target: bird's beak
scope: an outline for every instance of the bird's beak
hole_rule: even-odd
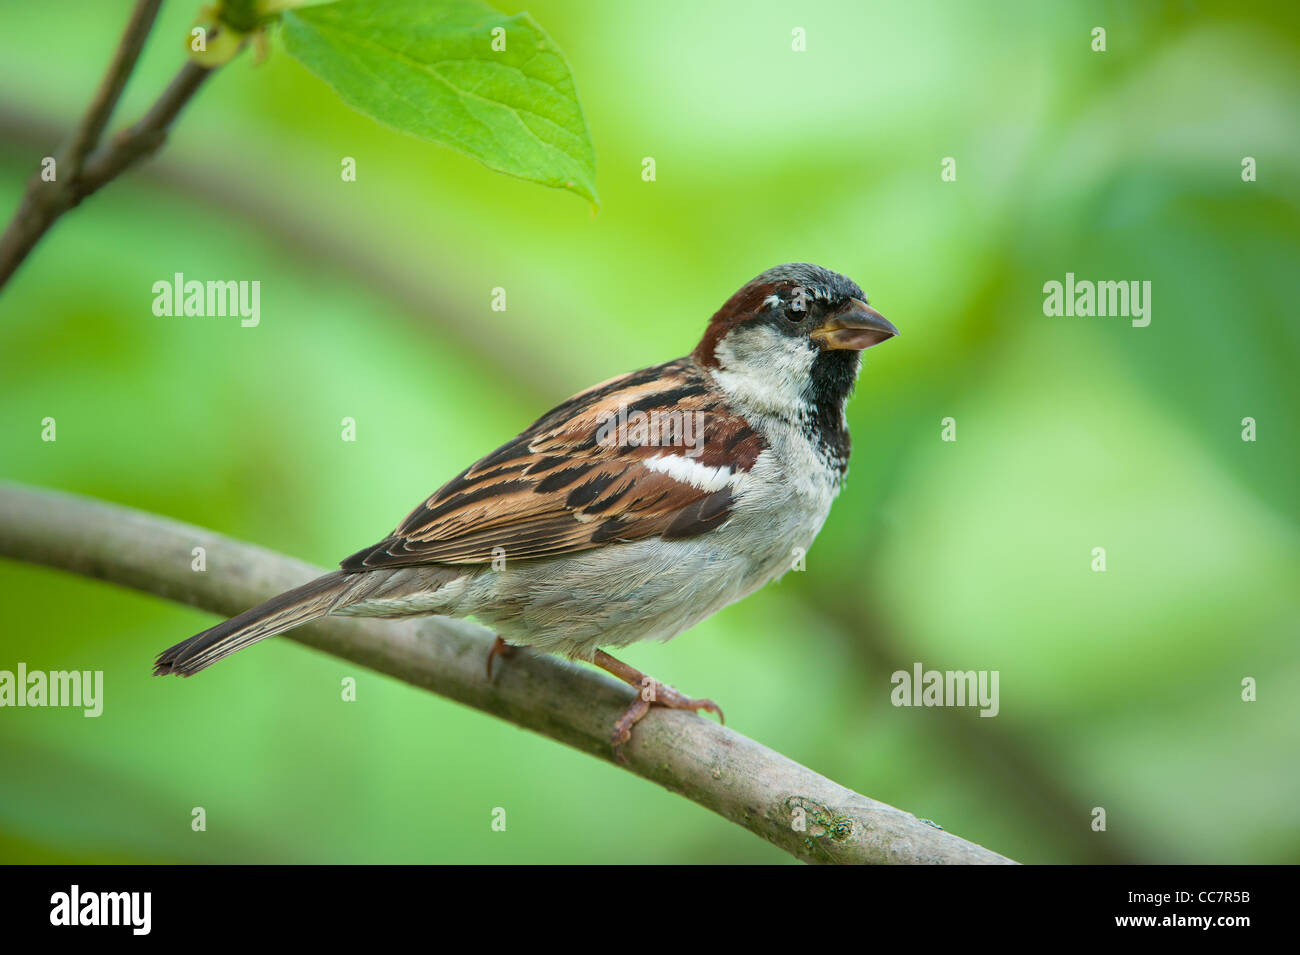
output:
[[[847,307],[827,318],[825,322],[810,334],[826,350],[863,350],[900,334],[896,327],[863,301],[852,299]]]

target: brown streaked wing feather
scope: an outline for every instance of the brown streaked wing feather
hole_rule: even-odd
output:
[[[608,542],[637,540],[655,536],[675,539],[693,536],[721,525],[730,515],[732,490],[705,491],[645,466],[646,458],[687,451],[681,447],[607,445],[596,440],[603,413],[664,410],[671,408],[703,412],[703,448],[693,460],[706,467],[728,466],[748,471],[766,445],[760,436],[726,407],[710,389],[706,378],[692,359],[682,359],[605,382],[566,401],[510,442],[480,460],[417,507],[387,539],[348,558],[341,565],[347,571],[426,564],[482,564],[492,561],[494,548],[502,548],[508,560],[546,557],[588,549]]]

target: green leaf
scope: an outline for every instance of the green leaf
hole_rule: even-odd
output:
[[[287,51],[330,85],[351,107],[397,130],[462,151],[496,170],[554,187],[569,189],[596,203],[594,151],[569,67],[558,48],[527,12],[507,17],[477,0],[341,0],[335,3],[286,11],[282,20]],[[505,51],[493,50],[495,28],[504,29]]]

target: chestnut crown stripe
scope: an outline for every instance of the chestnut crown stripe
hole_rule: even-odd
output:
[[[733,487],[679,480],[662,467],[646,466],[650,459],[679,454],[692,463],[686,469],[723,469],[724,474],[749,471],[767,445],[762,437],[727,406],[693,358],[687,357],[616,378],[576,395],[547,414],[518,436],[472,465],[416,508],[388,538],[347,558],[340,566],[346,571],[431,564],[480,564],[492,562],[495,548],[502,548],[507,559],[533,559],[580,551],[606,543],[657,537],[671,539],[690,537],[718,527],[732,514]],[[695,450],[682,445],[602,443],[597,435],[606,416],[622,414],[692,414],[701,426]]]
[[[692,354],[696,361],[707,367],[717,367],[718,361],[715,353],[718,343],[739,325],[751,319],[761,308],[763,304],[770,296],[790,287],[793,283],[761,282],[757,279],[737,291],[712,317],[704,335]]]
[[[867,302],[867,296],[857,284],[843,275],[810,263],[790,263],[767,270],[742,287],[727,300],[711,319],[704,336],[691,355],[697,362],[707,367],[717,367],[716,348],[719,342],[738,326],[752,320],[763,311],[765,303],[772,296],[783,297],[798,287],[810,298],[825,305],[839,305],[855,299]]]

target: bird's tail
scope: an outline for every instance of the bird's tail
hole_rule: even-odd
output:
[[[173,673],[183,676],[190,676],[231,654],[255,643],[325,615],[351,586],[350,575],[335,571],[274,597],[264,603],[204,631],[162,652],[154,665],[154,675]]]

